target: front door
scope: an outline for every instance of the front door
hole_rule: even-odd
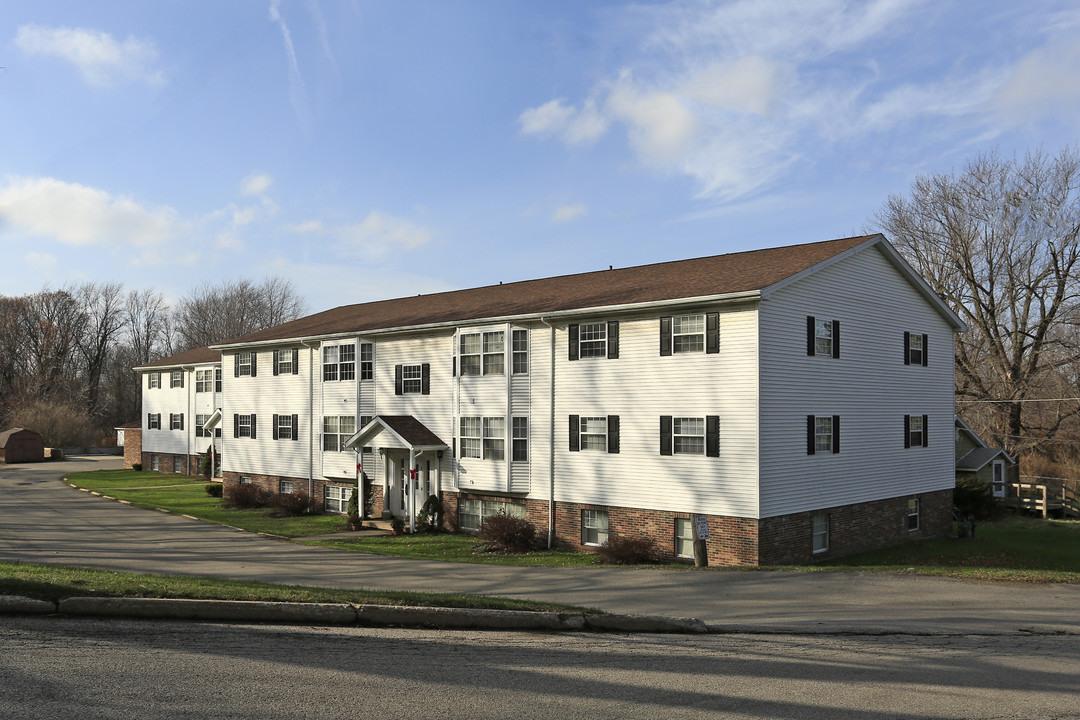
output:
[[[1005,486],[1004,473],[1005,467],[1003,461],[998,460],[993,462],[992,470],[993,474],[992,493],[994,498],[1005,498]]]
[[[397,457],[391,456],[389,459],[388,505],[391,515],[398,517],[406,516],[406,501],[405,492],[407,485],[405,479],[408,473],[407,459],[403,457]]]

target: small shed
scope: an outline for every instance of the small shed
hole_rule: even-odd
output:
[[[956,449],[955,456],[957,477],[966,475],[975,477],[991,487],[993,496],[999,498],[1006,497],[1006,484],[1017,481],[1017,463],[1004,449],[988,446],[974,430],[957,415],[955,419],[956,437]]]
[[[0,433],[0,460],[9,463],[42,462],[45,458],[43,437],[36,432],[22,428],[14,428]]]

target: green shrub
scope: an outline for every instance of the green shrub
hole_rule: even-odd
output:
[[[441,501],[437,495],[432,494],[428,496],[416,518],[417,525],[429,530],[437,530],[441,529],[443,522],[443,506]]]
[[[358,504],[358,494],[356,489],[353,489],[353,491],[348,502],[346,513],[349,517],[359,517]]]
[[[249,483],[231,484],[225,489],[224,495],[227,506],[237,508],[257,508],[264,507],[269,504],[270,493],[261,486]]]
[[[532,551],[536,546],[536,527],[526,519],[500,513],[484,519],[479,532],[481,542],[477,543],[477,548],[489,552],[518,553]]]
[[[957,477],[954,492],[954,505],[961,516],[974,515],[976,519],[986,519],[992,515],[995,505],[989,484],[982,481],[972,474],[964,474]]]
[[[133,471],[140,472],[142,471],[143,467],[141,462],[137,462],[139,463],[133,463],[132,468]]]
[[[205,487],[206,494],[211,497],[222,497],[223,493],[223,485],[220,483],[207,483]]]
[[[611,535],[608,539],[599,549],[599,554],[603,562],[613,564],[639,564],[656,562],[657,554],[655,542],[651,538],[644,536],[627,536]]]
[[[405,532],[405,524],[403,519],[399,517],[393,517],[390,523],[391,530],[394,535],[403,535]]]
[[[208,446],[207,450],[200,455],[199,467],[198,470],[199,474],[207,478],[211,478],[213,469],[212,462],[212,447]]]
[[[310,505],[310,499],[306,492],[300,491],[294,491],[290,493],[281,493],[273,494],[269,500],[269,504],[277,508],[283,516],[298,516],[306,513]]]

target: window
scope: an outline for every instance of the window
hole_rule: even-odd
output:
[[[579,358],[594,357],[607,357],[607,325],[603,323],[589,323],[579,325],[579,341],[578,354]]]
[[[422,378],[422,366],[418,364],[416,365],[402,365],[402,394],[421,394],[423,389]]]
[[[298,374],[299,370],[298,365],[298,357],[299,353],[297,349],[284,349],[273,351],[274,375]]]
[[[212,392],[213,390],[214,371],[210,370],[196,370],[196,384],[195,389],[196,393]]]
[[[460,336],[461,376],[498,375],[504,374],[505,354],[504,332],[500,331],[465,334]]]
[[[343,344],[323,347],[323,381],[351,380],[355,379],[355,359],[356,349],[354,344]]]
[[[236,418],[235,437],[243,437],[256,438],[255,425],[255,416],[251,414],[245,414],[243,415],[235,415],[234,418]]]
[[[161,429],[161,413],[154,413],[152,414],[148,414],[147,428],[151,430]]]
[[[148,380],[148,389],[153,389],[161,387],[161,372],[152,372],[147,374]]]
[[[688,518],[675,518],[675,556],[683,558],[694,558],[693,541],[693,526],[692,519]]]
[[[505,456],[505,436],[506,430],[504,417],[483,417],[483,451],[484,459],[502,460]]]
[[[512,461],[517,462],[528,462],[528,417],[512,417]]]
[[[279,415],[275,414],[272,418],[273,439],[278,440],[298,440],[298,416],[294,414],[292,415]]]
[[[256,376],[256,367],[255,354],[251,352],[240,352],[235,357],[235,376]]]
[[[923,334],[904,332],[904,365],[917,365],[928,366],[927,345],[928,336]]]
[[[178,370],[170,372],[170,388],[183,388],[184,384],[183,371]]]
[[[281,480],[279,484],[279,493],[284,494],[290,494],[295,492],[294,482],[290,480]]]
[[[823,320],[807,315],[807,355],[840,358],[840,324],[838,320]]]
[[[813,554],[822,553],[827,551],[829,547],[829,515],[826,513],[815,513],[812,517],[812,544]]]
[[[676,354],[680,353],[701,352],[705,350],[705,322],[704,315],[688,315],[684,316],[677,316],[672,318],[672,352]]]
[[[156,471],[160,471],[160,457],[156,454],[151,454],[151,470]]]
[[[214,370],[215,386],[215,392],[220,393],[222,389],[222,373],[220,368]]]
[[[173,461],[173,474],[183,474],[183,459],[179,456],[174,456]]]
[[[512,331],[512,374],[528,374],[528,330],[516,329]]]
[[[469,531],[479,531],[484,521],[489,518],[500,514],[520,518],[526,518],[525,504],[494,500],[483,500],[468,498],[461,498],[458,503],[458,517],[457,521],[458,529]]]
[[[674,417],[672,421],[673,433],[673,453],[678,454],[705,455],[705,423],[704,418],[698,418]]]
[[[482,419],[479,417],[462,417],[460,420],[460,457],[465,458],[482,458]]]
[[[1003,461],[999,460],[995,460],[992,465],[992,493],[994,497],[1005,497],[1005,465]]]
[[[807,415],[807,454],[812,455],[820,453],[827,453],[838,454],[840,450],[840,415],[826,416]]]
[[[369,380],[373,379],[373,343],[360,343],[360,365],[361,371],[360,380]]]
[[[907,509],[906,524],[909,532],[916,531],[919,529],[920,521],[920,503],[918,498],[909,498],[907,504]]]
[[[596,510],[581,510],[582,544],[590,546],[599,546],[608,541],[608,511]]]
[[[325,496],[324,503],[324,507],[327,512],[332,512],[342,514],[346,514],[349,501],[355,489],[353,486],[343,485],[326,485],[324,490]]]
[[[170,413],[170,430],[184,430],[184,413],[178,413],[176,414]]]
[[[332,452],[347,451],[345,443],[356,431],[354,416],[325,416],[323,422],[323,450]]]
[[[918,447],[928,447],[928,416],[924,415],[920,416],[916,415],[904,415],[905,429],[905,448]]]
[[[582,451],[591,450],[607,451],[607,417],[580,417],[580,447]]]
[[[249,476],[239,476],[238,483],[242,485],[245,484],[252,484],[252,478]]]
[[[196,437],[210,437],[212,436],[221,437],[221,427],[214,428],[213,433],[209,430],[204,430],[203,427],[209,419],[210,415],[196,415],[195,420],[195,433]]]

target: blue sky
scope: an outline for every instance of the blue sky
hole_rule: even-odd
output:
[[[996,148],[1006,155],[1073,145],[1080,137],[1080,6],[1064,1],[774,0],[650,3],[534,1],[197,0],[111,1],[7,0],[0,24],[0,294],[14,295],[86,280],[122,281],[128,288],[153,287],[175,300],[203,280],[280,275],[292,280],[313,311],[353,302],[833,238],[861,232],[890,193],[904,192],[917,174],[956,170],[979,152]]]

